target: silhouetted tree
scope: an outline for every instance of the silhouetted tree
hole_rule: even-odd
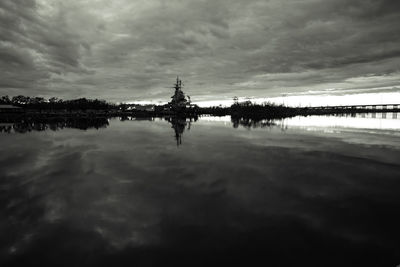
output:
[[[0,99],[0,103],[3,104],[11,104],[11,101],[8,95],[4,95],[6,96],[2,96]]]

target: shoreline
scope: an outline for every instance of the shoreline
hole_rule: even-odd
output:
[[[0,120],[9,119],[32,118],[53,118],[62,117],[71,118],[120,117],[130,116],[137,117],[197,117],[205,115],[212,116],[224,116],[258,118],[266,118],[275,119],[298,116],[323,115],[331,115],[365,113],[383,113],[400,112],[400,108],[392,109],[324,109],[302,108],[286,108],[276,108],[270,110],[272,111],[260,111],[254,112],[245,109],[241,110],[233,110],[230,108],[207,108],[195,110],[177,112],[169,111],[129,111],[107,110],[73,110],[69,111],[43,110],[22,110],[19,112],[0,112]]]

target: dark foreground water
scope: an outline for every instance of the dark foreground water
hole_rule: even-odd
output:
[[[275,122],[231,121],[230,117],[218,118],[207,117],[191,123],[181,119],[125,120],[114,119],[96,122],[86,126],[84,122],[21,124],[0,124],[0,266],[228,266],[240,264],[245,266],[397,266],[400,262],[400,121],[394,114],[385,118],[367,115],[363,117],[320,117],[298,118]]]

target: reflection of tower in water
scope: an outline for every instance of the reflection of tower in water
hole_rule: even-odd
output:
[[[168,122],[172,124],[172,127],[170,128],[173,128],[175,132],[175,137],[177,145],[178,146],[182,144],[182,135],[185,130],[186,126],[188,130],[190,130],[191,122],[193,121],[197,121],[197,118],[189,118],[189,120],[188,122],[186,117],[174,117],[176,116],[167,118]]]

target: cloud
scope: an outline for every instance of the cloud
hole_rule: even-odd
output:
[[[18,93],[43,96],[57,95],[68,98],[83,96],[98,97],[116,101],[137,99],[148,100],[166,100],[171,92],[164,88],[172,83],[175,76],[180,74],[187,82],[187,92],[195,99],[230,98],[234,95],[272,96],[278,93],[304,92],[312,88],[331,88],[333,84],[339,84],[341,88],[355,87],[346,80],[374,75],[383,82],[375,86],[387,86],[386,75],[399,78],[400,37],[398,33],[399,4],[393,0],[370,1],[338,1],[306,0],[302,1],[254,0],[246,2],[240,1],[164,1],[160,0],[136,1],[120,0],[111,2],[103,0],[69,1],[50,0],[16,1],[5,0],[0,3],[0,32],[3,37],[0,43],[0,93],[14,95]],[[273,77],[273,81],[259,77]],[[358,84],[361,93],[364,84]]]
[[[36,1],[3,1],[0,4],[0,11],[1,17],[0,32],[3,37],[0,43],[0,68],[2,72],[1,77],[1,87],[7,89],[12,88],[28,94],[41,92],[36,91],[30,92],[30,90],[40,90],[39,86],[45,86],[51,76],[55,74],[59,75],[71,72],[84,72],[84,67],[80,62],[81,50],[86,49],[85,44],[79,36],[66,27],[65,11],[62,10],[50,16],[44,16],[38,12],[39,7]]]

